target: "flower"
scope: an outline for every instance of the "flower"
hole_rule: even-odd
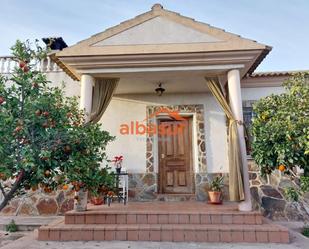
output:
[[[120,156],[116,156],[115,155],[114,160],[111,161],[114,162],[115,167],[117,168],[121,168],[122,166],[123,157],[121,154]]]

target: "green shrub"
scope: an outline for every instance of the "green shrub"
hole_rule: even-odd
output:
[[[286,92],[278,95],[271,95],[261,99],[254,104],[254,110],[255,116],[252,125],[252,134],[254,138],[252,146],[252,156],[259,167],[263,175],[271,174],[274,170],[279,169],[284,173],[294,170],[296,165],[304,170],[305,176],[309,176],[309,143],[308,139],[309,133],[309,121],[308,117],[309,113],[309,73],[297,73],[289,78],[284,84]]]
[[[16,232],[18,229],[16,224],[14,220],[10,220],[12,221],[7,225],[6,226],[6,231],[11,232]]]
[[[292,187],[289,187],[285,189],[285,195],[287,199],[293,202],[298,202],[299,198],[299,193],[296,189]]]
[[[309,237],[309,224],[305,224],[303,228],[302,233],[304,236]]]
[[[309,177],[305,176],[301,176],[300,179],[300,187],[302,192],[304,193],[309,192]]]

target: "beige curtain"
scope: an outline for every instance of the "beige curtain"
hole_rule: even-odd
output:
[[[106,110],[108,106],[117,87],[119,79],[118,79],[99,78],[95,80],[95,85],[93,89],[92,110],[90,118],[90,122],[96,123],[99,121]]]
[[[242,174],[243,163],[242,162],[240,147],[238,133],[237,125],[242,125],[239,121],[235,120],[234,116],[221,88],[220,84],[217,78],[206,78],[207,83],[208,87],[218,102],[228,118],[229,124],[228,130],[229,134],[229,154],[228,152],[229,160],[229,192],[231,201],[241,201],[245,198],[244,194],[244,190]]]

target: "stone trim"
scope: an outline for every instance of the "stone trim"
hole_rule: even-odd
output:
[[[204,105],[200,104],[195,105],[181,105],[159,106],[146,106],[146,114],[148,118],[157,111],[163,108],[167,108],[172,111],[177,111],[182,114],[195,114],[196,121],[193,125],[193,129],[195,129],[197,141],[198,157],[198,172],[206,172],[207,167],[206,162],[206,157],[205,134],[205,128],[204,109]],[[153,134],[147,134],[146,145],[146,173],[154,172],[154,138]],[[147,126],[153,123],[154,119],[147,119]]]
[[[209,184],[212,179],[218,175],[217,173],[195,173],[195,194],[191,196],[192,195],[162,195],[157,193],[157,187],[158,173],[152,173],[141,173],[129,174],[129,201],[135,201],[139,202],[144,201],[190,201],[188,200],[196,201],[208,201],[208,196]],[[223,173],[224,178],[223,201],[229,201],[229,188],[228,184],[229,180],[229,176],[226,172],[224,175]]]

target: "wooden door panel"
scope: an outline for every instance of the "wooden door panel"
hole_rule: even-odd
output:
[[[174,173],[173,171],[170,171],[166,172],[166,185],[170,187],[173,187],[174,185]]]
[[[161,121],[160,124],[162,133],[159,134],[159,167],[160,191],[163,193],[192,193],[194,189],[193,184],[192,153],[191,140],[192,136],[191,121],[190,119],[182,121]]]
[[[177,173],[178,185],[180,186],[184,186],[188,185],[186,183],[186,171],[178,171]]]

